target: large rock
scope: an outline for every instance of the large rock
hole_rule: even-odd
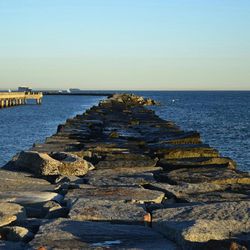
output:
[[[42,175],[48,176],[49,175],[61,175],[59,174],[66,175],[85,175],[88,171],[88,170],[93,168],[93,165],[85,160],[84,160],[77,156],[69,153],[61,152],[54,153],[50,154],[45,153],[41,153],[34,151],[23,151],[15,157],[14,157],[10,165],[17,169],[26,170],[35,174],[39,176]]]
[[[108,221],[114,223],[144,224],[144,217],[146,213],[144,206],[136,204],[132,204],[128,202],[121,201],[101,200],[93,198],[91,199],[78,199],[72,206],[70,210],[69,216],[72,220],[85,221]]]
[[[43,179],[35,178],[30,174],[28,173],[17,172],[0,169],[0,191],[4,193],[5,192],[17,192],[19,191],[26,192],[40,191],[38,192],[45,191],[54,191],[56,185],[52,185],[47,181]]]
[[[204,183],[204,182],[222,185],[231,184],[250,184],[250,175],[247,173],[237,171],[225,168],[207,167],[200,168],[184,168],[175,170],[168,172],[162,172],[157,175],[157,179],[163,182],[167,182],[173,184],[186,182],[187,183]]]
[[[17,204],[4,202],[0,202],[0,227],[7,225],[15,221],[20,221],[25,219],[26,217],[26,213],[25,209],[21,206]]]
[[[153,149],[154,154],[161,158],[168,159],[192,158],[205,157],[219,157],[219,155],[218,151],[205,145],[195,144],[185,144],[181,145],[165,145],[158,148]]]
[[[65,175],[83,176],[84,175],[90,170],[94,169],[94,167],[92,164],[85,160],[73,154],[69,153],[62,152],[58,152],[56,153],[52,153],[50,156],[59,161],[63,164],[58,167],[58,169],[60,174]]]
[[[136,159],[123,159],[118,155],[119,156],[108,157],[103,161],[100,161],[96,166],[97,169],[112,168],[125,168],[144,167],[155,167],[157,162],[156,161],[148,157],[139,157]]]
[[[243,240],[245,234],[250,232],[250,221],[249,217],[250,201],[241,201],[239,202],[228,202],[209,204],[171,208],[163,209],[154,211],[152,216],[153,220],[152,225],[154,229],[160,232],[169,239],[173,240],[182,246],[183,249],[202,249],[201,247],[205,245],[208,241],[215,240],[219,241],[228,239],[239,240]]]
[[[49,154],[43,153],[39,153],[35,151],[23,151],[20,153],[12,159],[11,165],[13,165],[15,169],[16,168],[22,170],[26,170],[37,175],[57,175],[59,174],[58,167],[63,164],[47,155]]]
[[[113,96],[106,100],[101,101],[100,105],[101,107],[105,107],[110,106],[107,104],[113,105],[113,106],[118,104],[131,105],[146,105],[146,106],[150,105],[154,105],[158,104],[157,102],[150,98],[143,98],[143,97],[132,94],[126,94],[122,93],[124,94],[114,94]]]
[[[38,233],[30,243],[32,249],[38,249],[39,247],[43,247],[48,250],[55,249],[137,249],[152,250],[150,249],[161,250],[171,250],[178,249],[176,245],[148,227],[137,225],[119,225],[102,222],[83,222],[67,219],[60,219],[47,223],[46,223],[41,226]]]
[[[250,193],[248,194],[250,187],[250,185],[222,185],[207,183],[185,183],[178,185],[172,185],[165,183],[152,183],[147,187],[153,190],[163,191],[169,199],[174,198],[178,201],[187,202],[212,202],[227,201],[231,201],[250,200]]]
[[[164,193],[157,191],[149,190],[141,188],[121,187],[95,187],[97,188],[93,188],[75,189],[71,190],[67,193],[66,198],[71,200],[74,201],[77,199],[81,198],[90,199],[109,200],[118,201],[131,201],[137,203],[144,203],[148,202],[161,203],[164,197]]]
[[[160,144],[198,144],[202,143],[201,141],[200,134],[198,132],[194,131],[195,132],[192,131],[188,132],[184,132],[183,134],[177,133],[177,135],[167,138],[164,141],[164,138],[160,138]],[[175,125],[170,126],[175,128]],[[158,138],[159,140],[159,137]]]
[[[232,160],[229,158],[218,157],[210,158],[204,158],[200,157],[198,158],[178,159],[162,159],[159,161],[159,165],[165,170],[169,170],[168,171],[176,169],[185,168],[204,167],[219,167],[232,169],[236,169],[236,163]]]
[[[138,186],[156,182],[155,181],[152,171],[153,172],[161,170],[159,169],[161,168],[153,167],[137,167],[135,168],[124,168],[104,169],[100,169],[92,171],[88,174],[84,178],[88,184],[94,185],[97,186]]]

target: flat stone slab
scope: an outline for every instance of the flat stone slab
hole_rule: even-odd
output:
[[[216,184],[222,185],[231,184],[250,184],[250,175],[247,173],[245,173],[225,168],[224,168],[203,167],[205,168],[187,168],[179,169],[168,172],[162,172],[158,175],[157,179],[163,182],[166,182],[176,184],[185,182],[188,183],[202,183],[206,182]]]
[[[38,178],[34,178],[31,174],[22,172],[15,172],[1,169],[0,172],[0,190],[1,192],[8,191],[14,191],[12,192],[21,191],[52,191],[55,189],[55,185],[52,185],[47,181],[43,179]]]
[[[55,249],[139,249],[149,250],[153,249],[158,250],[171,250],[178,249],[176,245],[173,242],[169,241],[159,234],[151,229],[147,227],[136,225],[119,225],[102,222],[83,222],[66,219],[59,219],[52,222],[42,225],[34,239],[30,243],[31,249],[38,249],[39,247],[43,247],[48,250]]]
[[[161,202],[164,197],[165,196],[163,192],[144,189],[142,188],[120,187],[96,187],[96,188],[74,189],[69,191],[66,196],[66,199],[69,199],[73,201],[80,198],[91,199],[105,200],[120,201],[129,201],[137,203],[143,203],[148,202],[161,203]]]
[[[229,201],[227,202],[234,201],[241,201],[246,200],[250,201],[250,196],[244,194],[231,192],[223,191],[215,191],[217,192],[205,193],[195,194],[189,195],[184,198],[185,201],[190,202],[222,202]]]
[[[90,172],[87,175],[84,179],[89,184],[97,186],[138,186],[156,182],[155,181],[154,176],[152,172],[154,172],[161,169],[162,168],[152,167],[145,167],[147,168],[140,167],[136,167],[138,168],[131,168],[133,169],[127,168],[103,169],[94,170]]]
[[[211,240],[218,240],[235,239],[239,238],[246,233],[249,233],[250,229],[250,201],[241,201],[239,202],[227,202],[208,204],[163,209],[154,211],[152,216],[153,220],[152,225],[154,229],[160,232],[170,239],[181,245],[183,249],[191,249],[195,248],[196,243],[205,243]]]
[[[217,150],[209,147],[210,146],[197,144],[192,144],[172,145],[166,144],[164,145],[163,145],[157,149],[151,150],[153,151],[155,155],[159,156],[160,158],[169,159],[192,158],[203,157],[219,157],[219,154]]]
[[[183,168],[187,168],[206,167],[220,167],[225,168],[236,169],[236,163],[232,160],[229,158],[218,157],[206,158],[201,157],[197,158],[177,159],[162,159],[159,161],[159,165],[165,170],[171,170]]]
[[[118,159],[120,158],[113,160],[106,159],[108,160],[101,161],[97,164],[94,166],[98,169],[111,168],[126,168],[143,167],[155,167],[156,165],[156,161],[151,159],[147,159],[147,157],[144,161],[144,159],[135,160],[137,159]]]
[[[194,131],[189,131],[191,132],[187,132],[179,133],[176,135],[171,136],[167,138],[161,137],[160,140],[159,144],[167,143],[168,144],[200,144],[201,142],[200,134],[198,132]],[[177,126],[172,125],[172,127],[174,127],[175,128]],[[158,138],[159,140],[159,137]]]
[[[17,204],[4,202],[0,202],[0,227],[5,226],[15,221],[20,221],[26,219],[26,213],[25,208]]]
[[[105,221],[115,223],[144,224],[144,217],[147,213],[145,210],[143,205],[133,204],[126,202],[120,201],[100,200],[94,199],[96,198],[90,199],[82,199],[80,198],[73,204],[70,210],[69,216],[72,220],[83,221]]]
[[[231,201],[250,200],[250,193],[247,192],[250,190],[250,185],[222,185],[207,183],[185,183],[178,185],[172,185],[165,183],[153,183],[149,185],[150,189],[164,192],[168,198],[175,198],[180,201],[185,202],[210,202],[227,201]]]
[[[105,175],[114,174],[112,175],[127,174],[132,174],[149,173],[153,173],[163,169],[160,167],[135,167],[131,168],[121,167],[122,168],[106,169],[97,169],[90,172],[89,172],[87,176],[95,173],[99,173]]]

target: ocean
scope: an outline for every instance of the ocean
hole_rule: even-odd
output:
[[[132,91],[134,93],[160,101],[161,105],[152,107],[161,118],[173,121],[184,130],[194,130],[199,131],[204,142],[209,145],[218,149],[223,156],[230,157],[236,161],[240,170],[250,171],[250,91]],[[34,143],[43,142],[45,138],[56,132],[58,124],[64,123],[66,119],[82,113],[87,109],[96,104],[103,98],[94,96],[44,96],[42,105],[35,105],[31,104],[3,109],[0,109],[0,166],[2,166],[12,158],[18,152],[30,148]]]

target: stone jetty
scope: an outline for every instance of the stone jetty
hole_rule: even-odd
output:
[[[236,170],[236,163],[229,158],[221,156],[217,150],[203,143],[197,131],[184,131],[172,122],[161,119],[147,106],[158,104],[153,100],[127,94],[116,94],[81,114],[67,120],[65,124],[59,125],[57,133],[46,139],[45,143],[34,145],[30,150],[21,152],[0,170],[0,249],[127,249],[164,249],[168,250],[187,249],[248,249],[250,245],[250,174]]]

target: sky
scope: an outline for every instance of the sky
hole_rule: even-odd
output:
[[[92,89],[169,90],[250,90],[250,0],[211,0],[207,1],[199,0],[0,0],[0,88],[15,88],[21,85],[27,85],[33,88],[65,89],[70,88]]]

